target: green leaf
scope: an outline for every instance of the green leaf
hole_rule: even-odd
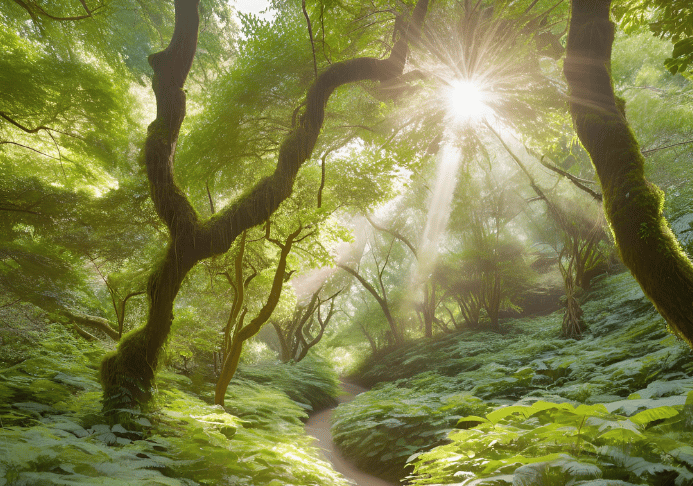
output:
[[[672,56],[674,58],[681,57],[687,55],[693,54],[693,37],[691,38],[687,38],[680,41],[675,44],[673,49]]]
[[[680,414],[677,410],[669,406],[660,407],[646,410],[635,415],[629,418],[635,424],[645,425],[653,421],[670,418]]]
[[[477,426],[482,423],[489,422],[489,419],[477,416],[472,415],[461,418],[457,421],[456,427],[462,429],[469,429]]]
[[[517,414],[526,419],[537,413],[547,410],[554,409],[572,411],[576,410],[572,406],[566,403],[559,403],[561,404],[539,401],[530,406],[524,406],[518,405],[501,408],[492,412],[487,415],[487,419],[491,422],[496,423],[514,414]]]

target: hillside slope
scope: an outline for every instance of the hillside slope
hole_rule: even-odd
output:
[[[580,341],[560,339],[561,312],[542,317],[505,321],[502,334],[468,331],[430,341],[421,341],[366,363],[355,380],[375,388],[336,410],[333,435],[344,453],[362,467],[388,478],[403,478],[417,468],[410,480],[417,484],[582,484],[599,485],[654,484],[693,485],[693,380],[693,353],[673,336],[628,273],[603,279],[583,306],[589,331]],[[602,478],[622,482],[588,482]]]

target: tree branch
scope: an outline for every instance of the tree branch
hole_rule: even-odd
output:
[[[16,299],[15,300],[5,304],[0,305],[0,309],[1,308],[9,307],[21,301],[22,299],[21,297]]]
[[[0,112],[0,117],[4,119],[16,127],[27,133],[34,134],[42,130],[50,131],[51,129],[48,127],[43,125],[33,128],[29,128],[21,124],[3,112]]]
[[[387,233],[393,236],[403,242],[410,250],[418,260],[417,252],[410,240],[400,233],[396,231],[382,226],[375,223],[369,214],[365,213],[365,216],[369,223],[376,229]]]
[[[318,77],[316,56],[315,51],[315,46],[313,36],[311,23],[306,7],[306,1],[302,0],[302,7],[303,13],[306,19],[309,36],[311,44],[313,60],[314,67],[314,71],[315,79]]]
[[[100,317],[88,315],[71,309],[62,309],[60,313],[70,319],[73,323],[87,326],[101,331],[115,341],[119,341],[119,336],[118,331],[112,328],[110,322],[106,319]]]
[[[77,21],[93,17],[93,12],[87,6],[84,0],[80,0],[80,2],[87,13],[86,15],[65,17],[54,16],[45,11],[40,5],[32,1],[25,2],[21,0],[13,0],[19,5],[27,11],[34,20],[36,20],[36,14],[44,16],[52,20],[59,21]],[[97,7],[95,10],[101,7]]]
[[[391,313],[386,299],[380,296],[375,288],[362,276],[355,270],[348,266],[340,263],[335,264],[340,268],[346,271],[357,279],[366,290],[375,298],[379,305],[387,320],[394,337],[399,343],[399,334],[397,325]]]
[[[642,151],[642,154],[645,156],[655,152],[679,146],[688,145],[693,143],[693,140],[690,140],[686,141],[674,144],[647,150]]]
[[[182,190],[176,185],[173,172],[175,151],[181,125],[185,115],[186,96],[183,89],[184,83],[191,66],[196,49],[198,33],[199,17],[197,8],[199,0],[175,0],[176,22],[171,42],[165,50],[149,56],[149,63],[154,71],[152,86],[157,102],[157,116],[148,129],[148,134],[145,144],[145,161],[152,197],[157,213],[169,228],[174,240],[184,235],[190,238],[195,234],[198,224],[198,216]]]
[[[543,166],[552,171],[556,173],[567,178],[577,187],[583,191],[589,194],[596,200],[600,202],[602,201],[602,195],[597,193],[583,184],[584,181],[567,172],[562,170],[554,165],[544,161],[544,156],[542,156],[539,161]]]
[[[305,113],[298,117],[296,126],[289,134],[280,147],[277,165],[274,173],[262,180],[243,198],[221,212],[204,224],[199,234],[199,248],[210,249],[203,257],[225,252],[229,248],[231,243],[243,229],[250,228],[265,221],[291,193],[294,180],[301,165],[310,157],[322,127],[326,103],[335,89],[346,84],[367,80],[386,81],[400,75],[403,71],[408,53],[407,40],[401,39],[395,45],[390,56],[386,59],[379,59],[364,57],[333,64],[320,74],[307,93]],[[428,0],[419,0],[413,13],[407,38],[415,39],[420,33],[428,6]]]
[[[210,206],[210,211],[212,215],[216,213],[213,199],[209,188],[209,184],[207,183],[206,182],[205,186]]]
[[[0,211],[17,212],[19,212],[26,213],[34,215],[42,216],[42,214],[38,212],[27,209],[22,208],[4,207],[0,206]]]

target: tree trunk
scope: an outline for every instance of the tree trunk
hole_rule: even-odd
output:
[[[426,338],[432,338],[433,332],[433,323],[435,316],[435,308],[436,304],[435,293],[435,284],[431,282],[430,285],[430,296],[429,293],[429,283],[423,285],[424,299],[424,334]]]
[[[575,257],[576,252],[572,249],[567,249],[564,245],[564,249],[559,256],[559,266],[564,282],[566,298],[566,309],[562,323],[562,336],[566,338],[579,339],[585,330],[585,326],[583,318],[583,311],[578,300],[575,295],[576,290],[575,286],[576,282],[575,271],[576,262]],[[564,258],[568,260],[567,266],[563,264]]]
[[[223,406],[226,390],[237,369],[243,347],[243,343],[258,333],[261,328],[270,318],[280,298],[287,264],[287,259],[296,238],[303,229],[300,227],[288,236],[286,242],[281,247],[280,257],[275,272],[271,289],[267,301],[258,314],[248,325],[242,327],[243,319],[241,318],[233,335],[231,345],[225,353],[221,373],[215,388],[215,404]]]
[[[236,372],[240,359],[242,351],[243,341],[236,336],[234,339],[226,358],[223,363],[221,372],[215,387],[215,405],[224,405],[224,399],[229,384]]]
[[[677,336],[693,348],[693,266],[662,215],[663,192],[644,178],[644,160],[638,143],[626,120],[623,102],[615,99],[610,72],[611,51],[614,38],[614,25],[609,21],[610,0],[573,0],[564,70],[570,90],[570,108],[577,134],[592,159],[602,188],[605,213],[611,227],[620,256],[649,298]]]
[[[279,343],[280,349],[280,361],[283,363],[287,363],[291,360],[291,356],[290,347],[284,334],[284,331],[281,325],[278,322],[272,321],[271,322],[276,332]]]
[[[154,373],[158,363],[159,353],[169,333],[173,317],[173,302],[185,275],[192,267],[193,261],[178,259],[175,250],[175,246],[171,246],[164,260],[150,278],[148,289],[150,308],[146,325],[124,336],[120,341],[116,352],[110,353],[105,357],[101,365],[101,380],[104,390],[104,409],[108,410],[130,406],[147,401],[151,396],[151,389],[153,385]]]
[[[368,333],[366,328],[363,324],[359,324],[359,325],[361,329],[368,341],[371,347],[372,354],[376,354],[378,352],[378,348],[376,343],[372,336]]]

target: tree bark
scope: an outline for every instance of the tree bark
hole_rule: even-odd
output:
[[[170,44],[166,49],[149,57],[149,62],[154,71],[152,86],[157,102],[157,117],[149,127],[144,150],[144,161],[150,185],[151,196],[158,214],[170,230],[171,238],[166,255],[150,277],[148,284],[149,313],[146,325],[123,337],[116,352],[108,354],[102,363],[100,376],[104,391],[104,406],[106,410],[135,405],[149,399],[160,350],[168,335],[173,317],[173,302],[185,275],[199,259],[195,251],[195,235],[199,226],[197,214],[174,179],[173,170],[175,150],[181,125],[185,115],[185,94],[183,86],[193,60],[197,43],[199,17],[197,9],[199,0],[175,0],[175,28]]]
[[[284,336],[284,330],[282,327],[281,323],[275,321],[271,321],[276,333],[279,342],[280,352],[280,361],[283,363],[288,363],[291,359],[291,352],[287,341]]]
[[[114,329],[108,320],[100,317],[88,315],[80,312],[68,309],[64,309],[60,311],[60,313],[70,319],[74,324],[78,324],[96,329],[102,332],[112,339],[112,340],[117,342],[119,339],[119,335],[118,331]],[[82,336],[90,340],[92,339],[82,335]],[[93,337],[91,334],[89,336]]]
[[[681,247],[662,214],[664,196],[661,190],[644,178],[644,159],[637,141],[627,122],[622,101],[615,98],[610,72],[611,51],[614,38],[614,27],[609,18],[611,0],[572,0],[571,17],[564,70],[570,90],[570,109],[578,136],[591,157],[601,184],[606,217],[610,224],[621,258],[674,333],[693,348],[693,265]]]

